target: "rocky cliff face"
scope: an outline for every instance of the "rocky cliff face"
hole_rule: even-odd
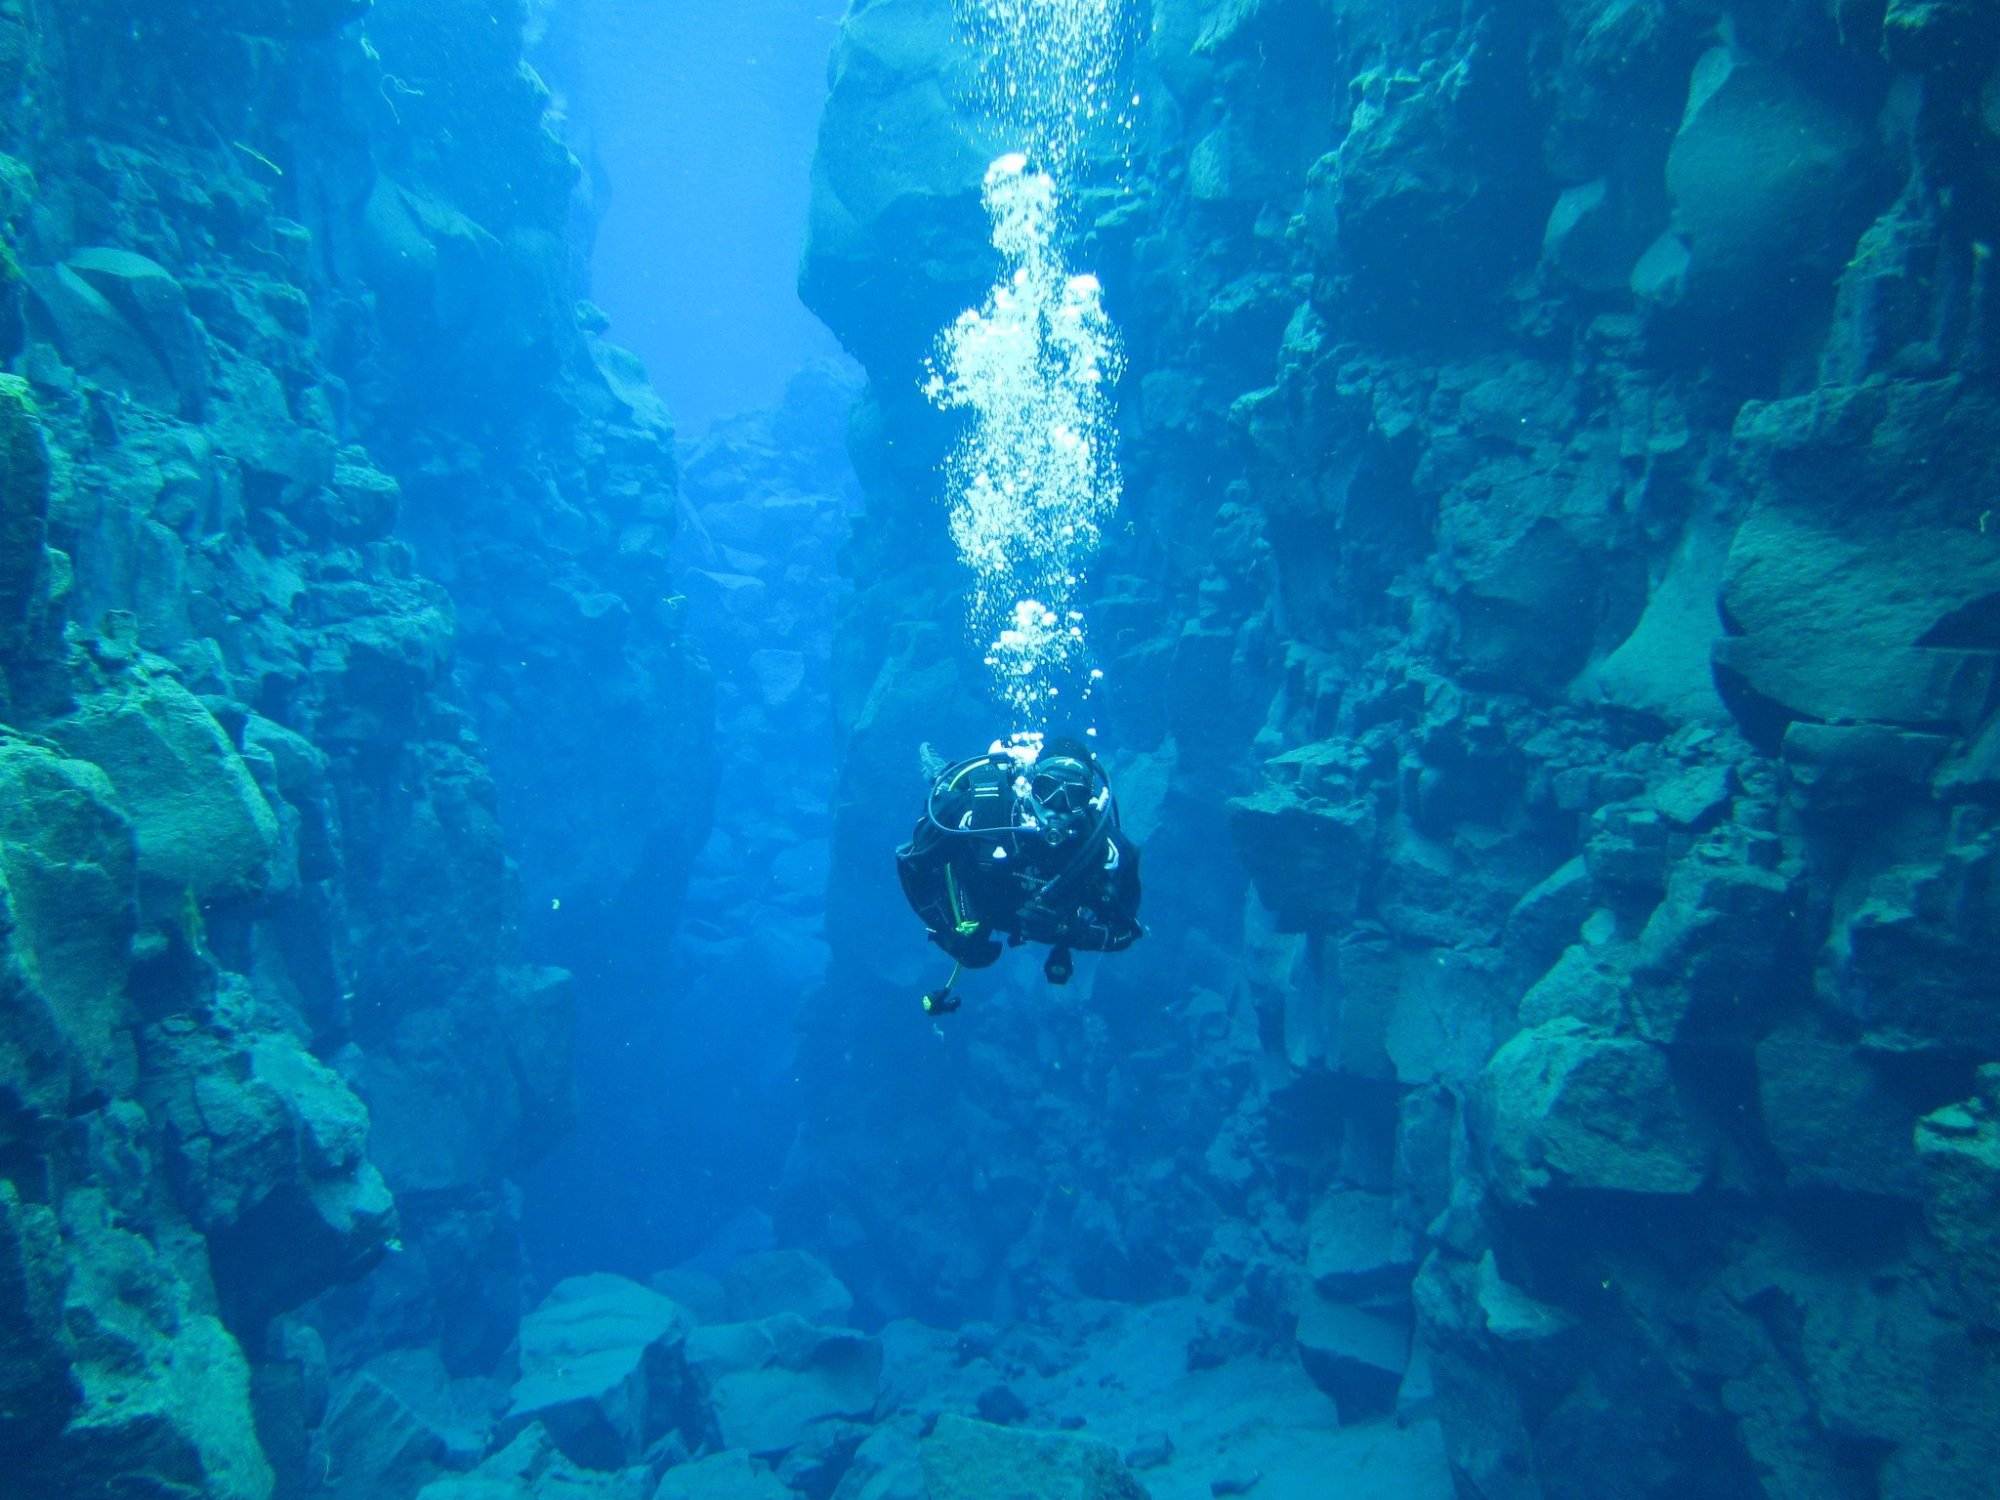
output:
[[[1199,1293],[1211,1310],[1201,1347],[1294,1347],[1348,1421],[1437,1419],[1460,1495],[1967,1495],[1995,1463],[1993,1034],[2000,566],[2000,336],[1992,307],[2000,216],[2000,35],[1990,6],[1906,2],[1154,3],[1129,174],[1085,195],[1074,260],[1102,275],[1132,358],[1121,396],[1129,497],[1088,606],[1114,695],[1104,728],[1147,865],[1150,938],[1071,994],[994,994],[940,1042],[913,1012],[923,958],[897,911],[884,848],[913,813],[915,745],[985,743],[979,671],[962,647],[932,468],[948,437],[917,389],[928,341],[988,279],[975,186],[997,142],[973,113],[947,0],[867,0],[847,17],[821,140],[805,293],[871,373],[855,444],[866,490],[836,684],[848,741],[835,831],[830,998],[805,1021],[814,1135],[796,1157],[788,1220],[882,1306],[991,1317],[1087,1294]]]
[[[327,1374],[386,1344],[433,1344],[447,1370],[488,1369],[511,1340],[522,1280],[509,1175],[540,1153],[569,1116],[569,975],[546,964],[671,907],[707,814],[709,711],[705,677],[678,633],[666,560],[676,517],[671,432],[642,375],[572,300],[571,160],[544,126],[548,96],[521,61],[523,9],[432,0],[277,0],[229,6],[27,2],[0,6],[0,215],[7,230],[0,279],[0,622],[0,1344],[0,1447],[23,1495],[165,1492],[256,1498],[304,1483],[306,1430],[325,1412]],[[522,893],[565,927],[521,932]],[[323,1300],[388,1256],[365,1291]]]

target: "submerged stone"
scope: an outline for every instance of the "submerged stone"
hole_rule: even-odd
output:
[[[668,1470],[653,1493],[652,1500],[792,1500],[796,1493],[779,1480],[774,1472],[741,1450],[729,1449]]]
[[[1975,1096],[1933,1112],[1919,1120],[1916,1137],[1926,1220],[1942,1248],[1965,1316],[1988,1328],[2000,1325],[2000,1064],[1981,1067]]]
[[[254,897],[266,889],[278,840],[277,822],[237,751],[211,713],[184,687],[171,677],[147,675],[82,702],[72,715],[52,728],[69,753],[102,766],[132,824],[137,841],[140,877],[169,906]]]
[[[609,1274],[566,1279],[521,1323],[521,1375],[499,1429],[504,1438],[538,1422],[572,1461],[587,1468],[613,1470],[638,1462],[655,1441],[674,1433],[699,1446],[710,1431],[706,1390],[692,1363],[687,1339],[691,1320],[678,1305],[640,1285]]]
[[[762,1456],[780,1454],[801,1444],[817,1424],[843,1419],[864,1419],[874,1414],[884,1358],[879,1340],[850,1330],[818,1328],[789,1312],[756,1322],[704,1326],[688,1337],[687,1359],[708,1383],[715,1419],[724,1445]]]
[[[1552,1193],[1581,1190],[1660,1196],[1692,1195],[1707,1178],[1713,1149],[1706,1129],[1690,1113],[1668,1068],[1665,1052],[1650,1043],[1608,1035],[1571,1020],[1553,1020],[1519,1033],[1499,1049],[1487,1066],[1478,1089],[1491,1185],[1504,1202],[1530,1208]]]
[[[922,1445],[922,1469],[931,1500],[1012,1500],[1019,1495],[1032,1495],[1038,1500],[1145,1500],[1146,1493],[1110,1445],[1086,1437],[997,1426],[954,1415],[945,1415]]]

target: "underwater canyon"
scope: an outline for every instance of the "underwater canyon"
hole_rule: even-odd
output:
[[[1023,955],[969,980],[961,1014],[927,1018],[916,998],[940,973],[890,859],[923,803],[922,755],[973,753],[1015,724],[944,503],[967,433],[1024,407],[939,400],[940,335],[1012,285],[982,193],[1021,140],[954,0],[850,0],[831,45],[797,285],[852,361],[805,364],[777,403],[684,435],[589,290],[598,205],[565,69],[568,0],[0,0],[0,1493],[28,1500],[1194,1500],[1972,1499],[2000,1470],[2000,10],[1986,0],[1129,0],[1118,15],[1116,107],[1087,112],[1059,163],[1062,295],[1100,341],[1106,394],[1073,409],[1117,495],[1050,577],[1088,628],[1092,729],[1146,868],[1145,939],[1051,988]]]

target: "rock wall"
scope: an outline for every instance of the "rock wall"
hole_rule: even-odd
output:
[[[867,1304],[954,1321],[1194,1290],[1212,1309],[1201,1348],[1294,1348],[1348,1422],[1437,1419],[1459,1495],[1969,1495],[1994,1465],[1992,1019],[2000,634],[2000,351],[1993,248],[2000,230],[2000,39],[1991,7],[1888,0],[1157,1],[1138,57],[1129,173],[1084,193],[1073,259],[1101,275],[1132,360],[1121,394],[1128,504],[1087,606],[1113,698],[1103,722],[1132,828],[1146,848],[1148,940],[1063,993],[997,980],[939,1037],[914,1010],[928,967],[889,878],[887,850],[914,814],[916,745],[985,743],[983,681],[962,644],[933,468],[950,434],[917,390],[930,339],[989,279],[975,186],[997,142],[974,114],[948,0],[862,0],[846,19],[820,144],[803,291],[871,374],[854,441],[864,488],[835,690],[846,736],[833,845],[830,994],[803,1022],[807,1120],[780,1226],[830,1256]]]
[[[0,466],[0,1346],[0,1449],[21,1495],[164,1493],[259,1497],[331,1481],[331,1459],[308,1462],[330,1378],[386,1345],[430,1345],[448,1373],[491,1369],[512,1342],[523,1278],[511,1176],[534,1159],[569,1118],[570,958],[637,930],[662,943],[707,816],[710,714],[706,676],[680,634],[667,558],[677,515],[670,426],[633,362],[602,341],[602,318],[574,302],[573,163],[546,126],[548,95],[522,61],[525,8],[419,0],[262,0],[246,5],[14,0],[0,7]]]

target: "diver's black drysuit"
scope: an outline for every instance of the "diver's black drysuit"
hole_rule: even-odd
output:
[[[1001,955],[1001,935],[1010,943],[1039,942],[1056,950],[1048,972],[1057,983],[1068,976],[1066,949],[1113,952],[1129,947],[1143,932],[1136,918],[1140,900],[1139,849],[1122,832],[1108,784],[1066,817],[1028,816],[1035,803],[1017,794],[1024,772],[1010,756],[998,752],[950,767],[936,779],[911,841],[895,852],[903,892],[933,941],[968,969],[990,965]],[[1086,763],[1093,788],[1104,779],[1093,759]]]

